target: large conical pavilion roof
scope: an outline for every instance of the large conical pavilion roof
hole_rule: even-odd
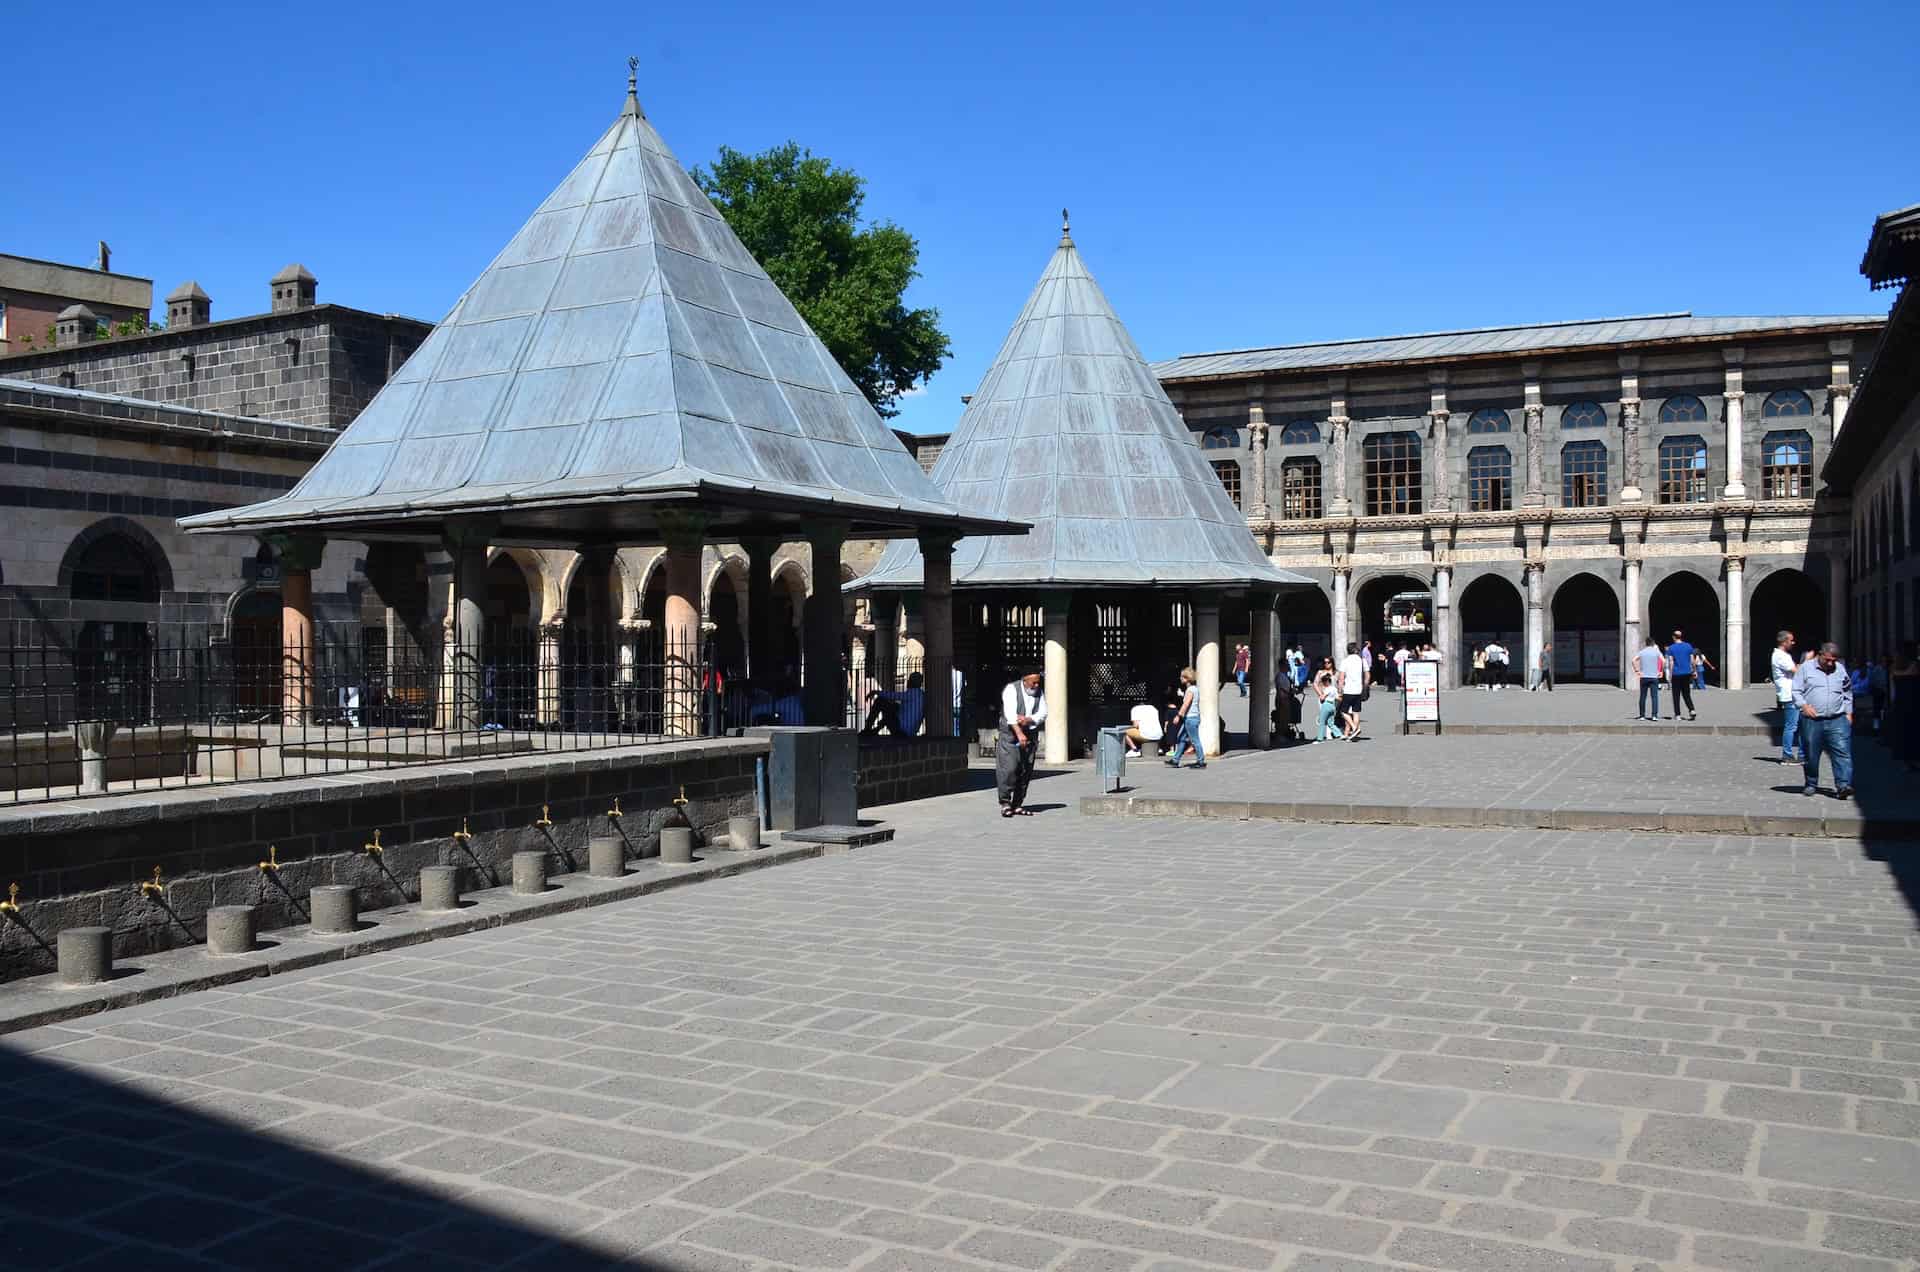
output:
[[[471,514],[496,519],[495,541],[646,542],[664,508],[695,507],[713,518],[710,538],[792,532],[819,518],[847,519],[855,537],[909,534],[920,528],[1003,533],[1020,527],[968,515],[937,490],[668,149],[630,92],[619,117],[455,304],[451,312],[298,485],[281,498],[182,520],[192,530],[317,530],[341,535],[430,533],[449,517]]]
[[[954,551],[955,586],[1064,585],[1084,586],[1304,584],[1310,581],[1277,568],[1263,554],[1190,433],[1085,265],[1066,233],[937,460],[931,476],[947,498],[981,513],[1033,523],[1029,535],[965,539]],[[852,586],[912,588],[922,584],[919,545],[902,540],[890,545],[873,571]]]

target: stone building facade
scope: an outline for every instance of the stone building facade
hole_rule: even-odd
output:
[[[100,263],[95,269],[0,253],[0,356],[54,346],[58,316],[76,304],[85,306],[99,323],[114,324],[131,320],[147,320],[152,306],[153,285],[149,279],[108,271],[106,246],[102,243]]]
[[[1443,653],[1443,684],[1462,682],[1474,648],[1496,638],[1514,652],[1514,671],[1535,666],[1546,641],[1560,678],[1617,683],[1641,639],[1681,629],[1715,664],[1718,683],[1736,687],[1762,675],[1774,628],[1787,624],[1810,636],[1843,637],[1847,626],[1847,509],[1826,496],[1816,477],[1846,417],[1854,365],[1872,354],[1885,323],[1877,317],[1699,318],[1675,315],[1183,356],[1154,368],[1274,563],[1317,580],[1320,590],[1284,601],[1282,628],[1316,655],[1356,642],[1435,641]]]

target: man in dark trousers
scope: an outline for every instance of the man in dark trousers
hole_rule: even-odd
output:
[[[1669,679],[1673,715],[1677,720],[1683,703],[1689,720],[1694,720],[1696,714],[1691,692],[1694,674],[1695,648],[1683,639],[1683,633],[1676,629],[1672,634],[1672,640],[1665,652],[1669,663]]]
[[[1036,756],[1039,734],[1047,719],[1047,705],[1042,695],[1040,674],[1031,672],[1008,684],[1003,691],[1000,728],[995,742],[996,782],[1002,817],[1031,815],[1024,803]]]

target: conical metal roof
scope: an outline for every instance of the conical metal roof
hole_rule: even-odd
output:
[[[629,91],[624,111],[314,468],[284,497],[182,520],[193,530],[300,529],[418,533],[456,513],[499,517],[499,541],[546,536],[565,541],[643,541],[662,505],[693,505],[714,516],[714,534],[791,530],[809,517],[847,518],[855,535],[911,534],[916,527],[1017,534],[1020,526],[968,516],[938,491],[668,149]]]
[[[1273,566],[1255,544],[1245,522],[1081,258],[1069,234],[1063,232],[1059,246],[936,462],[931,477],[949,499],[982,513],[1033,522],[1030,534],[966,539],[954,551],[955,586],[1305,584],[1309,580]],[[919,545],[903,540],[890,545],[873,571],[851,585],[859,588],[918,587],[922,582]]]

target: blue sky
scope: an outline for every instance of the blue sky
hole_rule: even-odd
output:
[[[921,240],[923,276],[909,297],[941,309],[954,357],[898,421],[917,432],[949,429],[1047,260],[1066,205],[1083,254],[1147,356],[1437,329],[1686,309],[1702,313],[1884,313],[1855,271],[1873,215],[1920,200],[1920,133],[1911,126],[1920,7],[1899,4],[1427,5],[734,5],[340,3],[268,13],[260,4],[131,5],[110,0],[79,18],[61,5],[28,5],[6,18],[13,154],[0,211],[0,251],[88,264],[103,237],[118,269],[154,278],[156,299],[190,276],[213,295],[216,318],[263,310],[269,275],[296,258],[316,272],[323,300],[436,320],[619,110],[628,53],[641,57],[641,101],[684,164],[793,139],[868,178],[870,216],[897,221]]]

